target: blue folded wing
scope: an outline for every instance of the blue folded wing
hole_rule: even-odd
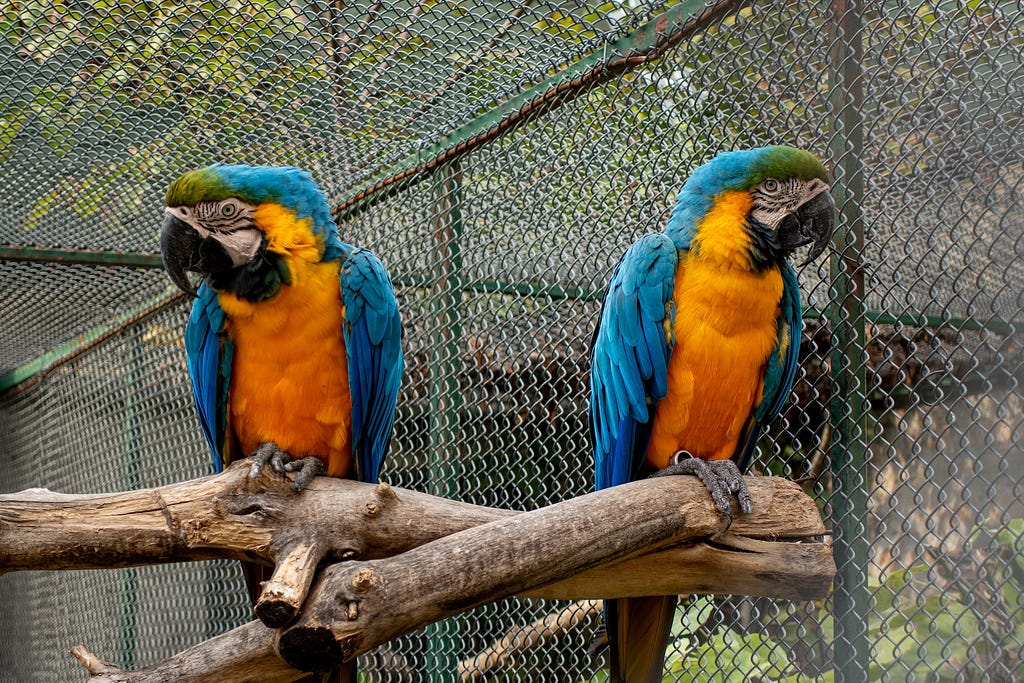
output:
[[[228,388],[230,383],[230,376],[233,344],[225,333],[226,318],[215,293],[205,282],[200,285],[185,331],[185,346],[195,405],[206,440],[211,450],[215,472],[220,472],[230,459],[226,436]]]
[[[787,264],[783,264],[781,271],[783,279],[783,293],[781,302],[776,345],[769,357],[765,372],[764,385],[760,402],[754,407],[753,420],[738,459],[738,468],[744,472],[749,465],[761,433],[780,413],[791,392],[797,374],[802,326],[802,314],[799,285],[795,271]]]
[[[632,481],[642,464],[656,404],[667,394],[668,373],[667,367],[672,345],[671,335],[673,312],[672,296],[678,259],[677,247],[664,234],[648,234],[632,245],[614,269],[602,307],[591,353],[590,431],[595,460],[595,488],[600,489]]]
[[[345,314],[344,329],[352,410],[352,447],[356,462],[358,480],[366,482],[375,482],[390,442],[398,393],[404,367],[404,360],[401,346],[402,328],[395,292],[384,266],[376,256],[364,249],[354,249],[341,265],[341,287]]]

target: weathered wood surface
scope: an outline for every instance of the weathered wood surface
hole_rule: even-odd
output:
[[[196,646],[151,666],[135,671],[126,671],[99,659],[82,644],[70,650],[90,674],[89,683],[288,683],[304,677],[308,673],[292,668],[279,658],[274,647],[275,631],[254,620],[243,626],[203,642]]]
[[[666,484],[650,480],[608,489],[455,533],[390,558],[336,564],[326,568],[309,594],[309,602],[296,622],[280,635],[278,650],[284,659],[298,668],[325,669],[339,659],[347,660],[397,636],[481,604],[535,588],[615,560],[669,544],[714,536],[728,528],[728,519],[713,508],[706,492],[686,491],[680,484],[689,483],[668,478]]]
[[[770,477],[747,478],[755,508],[752,514],[737,517],[731,527],[694,477],[668,477],[631,483],[525,513],[479,507],[387,486],[319,478],[302,494],[272,473],[250,481],[244,462],[215,477],[133,493],[75,496],[36,491],[0,496],[0,571],[107,567],[223,557],[277,564],[264,589],[259,616],[277,627],[295,621],[280,633],[255,622],[138,672],[120,672],[80,652],[95,668],[94,681],[165,681],[169,671],[180,681],[290,681],[302,670],[323,669],[433,621],[509,595],[578,599],[695,592],[742,593],[811,600],[826,595],[835,570],[828,538],[814,503],[795,484]],[[182,673],[193,662],[197,678]],[[258,678],[253,678],[253,661],[260,662]],[[331,563],[313,580],[316,567]]]
[[[278,567],[257,605],[257,613],[272,626],[282,626],[296,617],[318,564],[354,557],[369,559],[395,555],[429,541],[516,512],[480,507],[412,491],[403,491],[400,512],[381,516],[381,511],[397,498],[392,487],[318,476],[302,493],[295,493],[290,482],[266,468],[258,481],[248,477],[249,464],[241,460],[221,474],[157,488],[110,494],[71,495],[36,489],[0,496],[0,574],[14,570],[107,568],[219,558],[244,560]]]
[[[411,491],[402,491],[402,517],[379,514],[395,492],[386,484],[375,485],[326,477],[315,478],[303,493],[296,493],[288,480],[266,468],[258,480],[250,479],[248,461],[239,461],[220,474],[156,488],[108,494],[64,494],[36,488],[0,497],[0,573],[17,570],[103,568],[218,558],[233,558],[272,565],[301,544],[316,545],[316,553],[331,561],[352,557],[387,557],[439,537],[516,512],[481,507]]]
[[[783,479],[764,477],[746,477],[754,502],[753,514],[737,516],[728,530],[713,537],[660,550],[645,550],[644,554],[570,576],[551,585],[529,590],[524,597],[580,600],[619,597],[632,597],[679,593],[750,595],[795,600],[811,600],[825,597],[835,572],[831,540],[811,499],[796,485]],[[608,592],[609,585],[614,585],[614,591]],[[698,484],[695,493],[701,494]]]

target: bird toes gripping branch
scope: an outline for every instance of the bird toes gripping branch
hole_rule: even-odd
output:
[[[740,511],[748,515],[752,510],[752,500],[743,478],[734,462],[730,460],[708,461],[695,457],[686,451],[679,451],[672,459],[669,466],[654,473],[652,477],[679,475],[692,475],[697,477],[708,491],[717,509],[728,517],[731,523],[732,517],[731,499],[735,495],[739,503]]]
[[[296,492],[304,489],[314,477],[326,473],[326,468],[320,459],[312,456],[298,459],[294,459],[274,442],[267,442],[260,445],[250,456],[252,463],[249,476],[254,479],[258,478],[262,470],[268,465],[283,476],[287,472],[297,472],[293,485]]]
[[[742,475],[734,461],[730,460],[720,460],[707,462],[708,467],[724,482],[728,485],[730,492],[735,495],[739,503],[741,513],[749,515],[752,511],[752,500]]]
[[[276,443],[270,442],[266,442],[261,444],[249,457],[252,462],[249,474],[250,478],[255,479],[259,477],[263,469],[269,464],[274,471],[283,475],[285,471],[285,465],[291,460],[290,456],[279,447]]]
[[[314,477],[327,474],[327,470],[321,459],[313,456],[303,458],[289,461],[285,466],[286,472],[297,472],[293,486],[296,491],[300,491],[304,489]]]

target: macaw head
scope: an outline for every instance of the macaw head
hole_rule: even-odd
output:
[[[165,215],[161,237],[161,249],[164,265],[173,282],[185,292],[194,295],[195,291],[187,276],[187,271],[198,272],[216,291],[230,291],[247,300],[256,301],[273,296],[290,277],[289,261],[296,258],[317,261],[337,258],[343,249],[325,197],[307,172],[294,168],[215,164],[180,176],[167,190]]]
[[[771,146],[748,150],[725,152],[695,170],[680,191],[666,231],[679,247],[694,245],[699,248],[705,226],[721,224],[717,219],[730,212],[742,226],[751,263],[756,269],[779,263],[799,247],[811,245],[806,263],[818,258],[830,241],[835,222],[835,206],[830,194],[825,168],[817,158],[805,151],[786,146]]]

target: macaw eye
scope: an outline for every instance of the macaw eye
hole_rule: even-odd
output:
[[[222,216],[226,217],[230,217],[236,214],[238,208],[232,203],[228,202],[221,205],[221,212]]]
[[[772,178],[769,178],[764,180],[762,184],[765,192],[770,193],[774,193],[779,190],[780,184],[777,180]]]

